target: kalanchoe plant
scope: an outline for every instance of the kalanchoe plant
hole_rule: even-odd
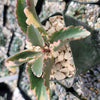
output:
[[[44,29],[39,21],[38,17],[37,17],[34,5],[34,0],[26,0],[26,3],[25,0],[17,0],[16,13],[16,17],[19,25],[22,30],[26,35],[28,41],[32,43],[32,45],[34,48],[38,48],[38,50],[34,51],[34,49],[29,50],[29,49],[22,51],[13,56],[9,57],[5,62],[5,64],[8,68],[10,71],[14,72],[16,67],[20,66],[22,64],[27,62],[27,72],[29,77],[31,88],[33,91],[38,100],[50,100],[50,95],[49,97],[50,92],[49,87],[49,79],[52,67],[55,61],[53,56],[53,52],[58,51],[60,47],[71,41],[88,37],[90,34],[91,33],[86,30],[82,28],[84,27],[75,26],[77,27],[72,26],[66,27],[58,31],[53,33],[49,36]],[[58,45],[55,45],[56,44]]]

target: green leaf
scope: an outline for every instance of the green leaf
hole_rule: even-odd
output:
[[[16,55],[10,57],[6,60],[5,61],[5,65],[7,66],[9,70],[14,71],[14,68],[17,67],[22,64],[28,61],[33,59],[33,57],[41,53],[39,52],[35,52],[31,50],[25,50],[21,52],[16,54]]]
[[[40,23],[39,23],[32,13],[28,8],[25,8],[24,11],[27,18],[26,22],[28,25],[32,24],[36,25],[34,26],[38,28],[39,27],[41,27]]]
[[[38,77],[40,77],[42,74],[43,62],[43,56],[41,56],[35,60],[32,65],[32,70],[33,74],[37,76]]]
[[[43,73],[44,83],[46,87],[47,90],[49,90],[49,81],[52,67],[54,63],[54,59],[53,58],[49,59],[51,58],[47,58],[44,62]]]
[[[27,70],[30,82],[31,88],[32,89],[34,93],[37,98],[37,100],[51,100],[49,98],[51,97],[47,96],[50,94],[48,92],[50,91],[46,91],[46,88],[43,81],[43,78],[39,77],[36,77],[33,73],[31,69],[32,64],[28,63],[28,65]]]
[[[27,2],[26,1],[28,8],[27,6],[24,10],[24,12],[27,18],[26,22],[28,25],[32,24],[37,28],[38,28],[39,31],[44,33],[45,35],[46,33],[46,32],[42,26],[37,16],[34,4],[34,0],[26,0]]]
[[[82,26],[86,29],[91,32],[91,35],[86,38],[78,40],[72,41],[70,43],[72,53],[74,60],[75,65],[77,72],[76,70],[76,74],[80,74],[84,72],[85,72],[90,69],[96,65],[98,65],[100,62],[100,51],[96,50],[99,48],[95,46],[98,44],[96,42],[97,38],[96,40],[92,37],[96,37],[93,35],[97,35],[95,34],[99,32],[97,31],[92,28],[91,28],[84,23],[81,22],[74,18],[67,15],[67,14],[65,15],[64,16],[65,25],[66,27],[70,25],[78,26]]]
[[[26,33],[27,29],[26,19],[27,19],[24,13],[24,9],[26,6],[25,0],[17,0],[16,11],[16,17],[19,25],[23,32]]]
[[[43,40],[38,30],[31,24],[28,28],[27,33],[29,40],[32,44],[34,46],[38,46],[43,47],[43,43],[44,45]]]
[[[70,42],[70,44],[74,60],[75,66],[77,70],[76,73],[79,74],[80,74],[87,71],[88,70],[97,65],[100,63],[100,50],[99,53],[96,46],[96,42],[90,35],[89,37],[79,40],[77,40]]]
[[[63,40],[69,40],[69,41],[77,39],[84,38],[90,35],[90,34],[91,33],[86,30],[82,28],[77,26],[78,27],[71,26],[69,27],[68,27],[65,29],[61,29],[61,30],[54,33],[50,36],[50,42],[53,43],[54,41]]]
[[[65,26],[67,27],[71,25],[76,26],[82,26],[90,32],[92,32],[94,30],[91,28],[86,24],[70,16],[66,14],[63,15],[64,17]]]
[[[30,12],[34,15],[34,18],[38,21],[39,21],[35,8],[34,4],[34,0],[26,0],[26,3]]]
[[[61,40],[57,42],[55,42],[57,43],[53,42],[52,47],[54,51],[58,51],[58,49],[59,49],[63,46],[67,44],[65,43],[69,43],[69,40]]]

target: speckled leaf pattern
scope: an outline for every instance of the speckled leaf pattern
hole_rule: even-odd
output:
[[[25,0],[17,0],[16,11],[16,17],[19,25],[21,29],[25,34],[27,30],[26,18],[27,20],[27,18],[24,13],[24,9],[26,6]]]
[[[27,70],[30,82],[31,88],[33,91],[37,99],[38,100],[51,100],[47,98],[49,98],[49,95],[47,93],[46,88],[43,81],[43,78],[39,77],[36,77],[33,73],[31,69],[31,63],[28,63],[28,65]]]
[[[35,60],[32,64],[32,70],[33,74],[37,76],[38,77],[40,77],[42,75],[43,63],[43,55],[41,56]]]
[[[29,41],[31,42],[33,46],[38,46],[43,47],[43,43],[44,45],[43,40],[39,32],[34,26],[34,25],[31,24],[28,28],[27,33]]]
[[[33,59],[33,57],[41,53],[39,52],[35,52],[31,50],[25,50],[21,52],[16,54],[16,55],[9,57],[5,62],[5,64],[8,68],[9,69],[12,71],[14,71],[14,68],[17,67],[22,64],[28,61]]]
[[[75,26],[77,27],[71,26],[64,29],[61,29],[61,30],[54,33],[50,36],[50,41],[51,43],[55,41],[62,40],[68,40],[66,39],[70,40],[74,40],[82,38],[84,38],[90,35],[90,32],[89,32],[81,27]]]
[[[44,62],[45,62],[43,70],[43,74],[44,82],[45,85],[47,90],[49,90],[49,81],[52,67],[54,63],[54,59],[53,58],[49,59],[51,58],[47,58]]]

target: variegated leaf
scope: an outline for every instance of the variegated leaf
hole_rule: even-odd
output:
[[[28,61],[33,59],[33,57],[41,53],[39,52],[35,52],[31,50],[25,50],[21,52],[16,54],[16,55],[9,57],[6,61],[5,59],[5,64],[10,71],[14,71],[14,68],[17,67],[22,64]]]
[[[24,13],[24,9],[26,6],[25,0],[17,0],[16,11],[16,17],[19,25],[21,29],[25,34],[27,30],[26,18],[27,20],[27,18]]]
[[[57,42],[59,40],[69,40],[69,41],[78,39],[83,38],[84,38],[90,35],[90,34],[91,33],[86,30],[78,26],[77,27],[71,26],[63,29],[61,29],[61,30],[54,33],[50,36],[50,41],[52,44],[55,40]]]
[[[40,77],[42,75],[43,63],[43,55],[40,56],[40,57],[35,60],[32,64],[32,70],[33,74],[37,76],[38,77]]]
[[[46,32],[42,26],[37,16],[34,4],[34,0],[26,0],[27,6],[24,10],[24,12],[27,18],[26,22],[28,25],[32,24],[37,28],[38,28],[39,31],[44,33],[45,35],[46,33]]]
[[[46,58],[44,62],[43,73],[44,83],[46,87],[47,90],[49,90],[49,81],[52,67],[54,63],[54,59],[53,58],[49,59],[51,58],[47,58],[47,60]]]
[[[31,69],[32,64],[30,63],[28,63],[27,66],[27,72],[29,77],[31,88],[34,93],[36,98],[38,99],[36,100],[50,100],[49,93],[49,91],[46,91],[46,88],[44,84],[43,79],[42,77],[36,77],[33,73]]]
[[[38,46],[43,47],[44,43],[44,42],[39,32],[34,26],[34,25],[31,24],[28,28],[27,33],[29,41],[31,42],[33,46]]]

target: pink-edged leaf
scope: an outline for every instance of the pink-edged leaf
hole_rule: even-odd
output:
[[[42,26],[37,16],[34,4],[34,0],[26,0],[27,6],[24,10],[24,12],[27,18],[26,22],[28,25],[32,24],[37,28],[38,28],[39,31],[44,33],[45,35],[46,33],[46,32]]]
[[[33,73],[31,69],[32,64],[30,63],[28,63],[27,66],[27,71],[30,83],[32,91],[34,92],[35,96],[37,99],[38,100],[50,100],[50,98],[49,91],[46,91],[46,86],[45,88],[44,82],[42,77],[36,77]]]
[[[26,4],[28,7],[28,9],[33,15],[36,20],[39,21],[39,19],[36,12],[34,2],[34,0],[26,0]]]
[[[58,40],[57,42],[53,42],[53,44],[51,44],[51,50],[52,48],[55,52],[56,51],[62,47],[63,46],[67,44],[65,43],[69,43],[69,40]]]
[[[38,22],[32,13],[28,8],[28,7],[24,9],[25,14],[27,18],[26,22],[28,25],[33,24],[38,28],[39,27],[41,27],[40,23]]]
[[[35,52],[31,50],[25,50],[21,52],[16,54],[17,55],[12,56],[5,60],[5,64],[10,71],[14,71],[14,68],[17,67],[22,64],[28,61],[33,59],[33,58],[39,54],[41,53],[39,52]]]
[[[17,0],[16,9],[16,15],[17,21],[21,29],[25,34],[27,30],[27,27],[26,20],[27,18],[25,14],[24,15],[24,10],[26,6],[26,4],[25,0]]]
[[[38,77],[40,77],[42,75],[43,63],[43,55],[40,56],[40,57],[35,60],[32,64],[32,68],[31,66],[33,74],[37,76]]]
[[[49,90],[49,81],[52,67],[54,63],[54,59],[52,58],[47,58],[47,60],[46,58],[44,62],[43,73],[44,83],[46,87],[47,90]]]
[[[50,36],[50,41],[52,44],[55,40],[57,42],[59,40],[64,40],[62,41],[67,40],[71,41],[74,40],[84,38],[90,35],[90,32],[85,29],[81,28],[83,27],[75,26],[72,26],[65,28],[58,31],[54,33]]]
[[[44,42],[39,32],[34,26],[34,25],[31,24],[28,28],[27,33],[29,41],[31,42],[33,46],[38,46],[43,47],[44,43]]]

